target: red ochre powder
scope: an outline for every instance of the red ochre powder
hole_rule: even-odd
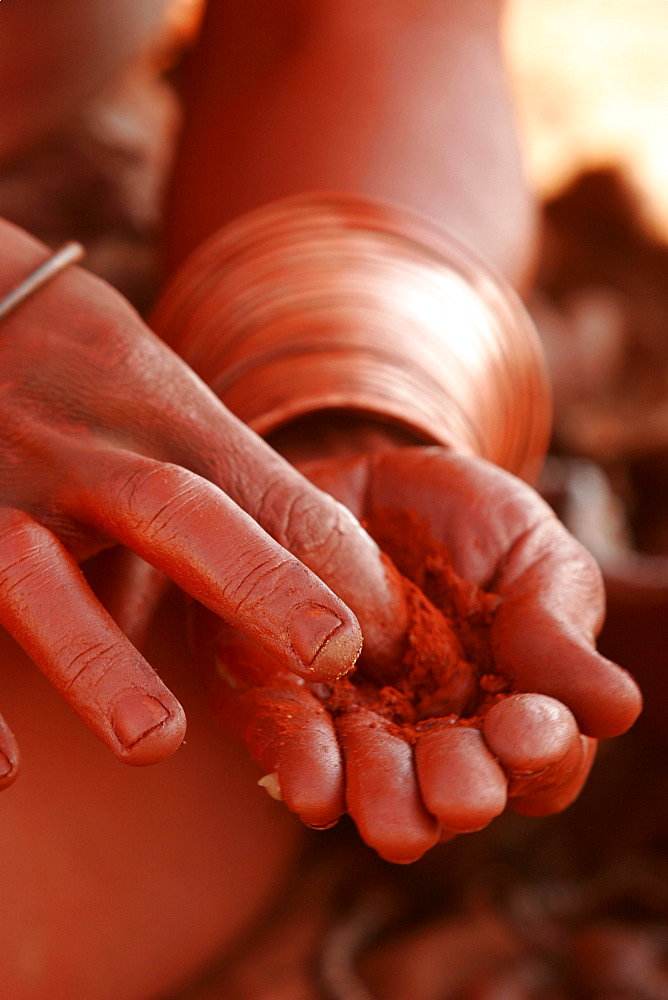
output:
[[[460,577],[453,568],[447,547],[434,541],[413,511],[376,510],[366,527],[399,571],[409,613],[409,626],[406,647],[398,670],[386,670],[387,677],[362,659],[353,673],[329,685],[314,685],[313,690],[333,716],[362,707],[375,711],[410,743],[436,723],[448,718],[454,725],[477,726],[490,707],[509,692],[509,680],[495,672],[489,637],[489,629],[501,598]]]

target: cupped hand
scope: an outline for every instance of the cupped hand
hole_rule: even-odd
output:
[[[352,458],[337,458],[304,467],[314,482],[344,502],[395,560],[446,612],[444,667],[432,670],[432,691],[413,670],[414,650],[403,661],[404,676],[374,663],[372,651],[364,651],[353,674],[342,681],[314,685],[289,673],[245,638],[198,610],[194,632],[215,710],[242,733],[253,756],[267,774],[262,783],[311,826],[326,827],[347,810],[364,840],[390,861],[413,861],[440,839],[482,828],[509,805],[528,815],[544,815],[564,809],[579,793],[593,761],[596,739],[625,732],[640,712],[641,696],[631,676],[595,651],[595,637],[602,623],[604,600],[600,575],[591,557],[568,533],[531,487],[485,461],[435,448],[404,448]],[[368,617],[362,583],[357,596],[347,594],[348,604],[363,618]],[[472,686],[462,688],[461,679],[467,670]],[[416,677],[421,690],[409,694]]]
[[[78,267],[62,272],[0,322],[0,620],[90,728],[123,762],[148,764],[170,755],[183,741],[185,722],[181,706],[93,595],[78,564],[119,541],[263,647],[287,670],[318,681],[337,677],[351,668],[362,644],[359,625],[345,604],[318,577],[321,567],[353,566],[377,601],[369,627],[383,659],[399,639],[401,611],[392,619],[393,597],[376,547],[342,506],[320,492],[227,411],[190,369],[151,333],[131,307],[107,285]],[[48,257],[47,249],[8,223],[0,223],[0,289],[8,291]],[[0,722],[1,783],[9,784],[18,769],[18,750],[10,729]]]

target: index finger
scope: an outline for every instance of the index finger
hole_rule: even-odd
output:
[[[201,411],[192,408],[181,418],[180,440],[198,447],[183,454],[181,462],[216,483],[274,539],[316,574],[353,610],[362,628],[365,657],[382,666],[396,663],[403,651],[408,625],[408,614],[402,590],[396,575],[384,559],[377,544],[364,529],[348,507],[312,483],[230,412],[211,394],[212,405]],[[366,467],[361,463],[359,488],[363,490]],[[202,447],[202,426],[207,428],[208,447]]]
[[[67,499],[69,511],[119,541],[166,574],[185,591],[254,640],[288,669],[313,681],[336,678],[351,669],[361,649],[362,638],[357,620],[343,602],[314,574],[262,530],[256,522],[210,482],[185,469],[115,448],[100,451],[94,462],[78,463],[78,483]]]

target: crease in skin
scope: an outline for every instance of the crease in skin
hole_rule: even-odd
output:
[[[307,497],[295,498],[289,509],[286,524],[286,537],[291,543],[296,544],[303,524],[308,523],[310,529],[315,521],[321,536],[317,538],[309,531],[309,540],[305,548],[309,555],[318,556],[325,552],[328,562],[335,560],[340,547],[350,533],[357,531],[357,526],[350,513],[343,508],[332,498],[328,497],[326,526],[322,514]],[[307,505],[307,512],[299,509],[302,503]],[[300,527],[296,532],[292,521]],[[347,522],[347,529],[343,526],[343,522]]]
[[[6,539],[12,547],[16,544],[18,535],[23,534],[29,535],[29,527],[27,515],[11,507],[2,507],[0,510],[0,519],[10,522],[4,527],[0,528],[0,546],[4,545]]]
[[[307,484],[298,494],[287,491],[284,482],[276,481],[267,488],[267,494],[263,497],[255,516],[260,523],[270,522],[269,532],[280,543],[291,551],[298,552],[300,558],[320,574],[326,572],[326,564],[334,562],[336,568],[339,543],[330,551],[333,539],[343,540],[348,533],[341,525],[342,518],[349,520],[351,529],[355,527],[352,517],[345,509],[341,510],[335,499],[320,493],[323,503],[320,507],[306,492],[315,488]],[[276,522],[276,511],[280,511],[280,522]],[[325,560],[321,557],[324,552]]]
[[[165,510],[175,506],[175,514],[191,500],[194,510],[199,502],[197,495],[199,483],[197,475],[187,469],[169,462],[162,462],[125,448],[108,447],[102,450],[101,457],[103,462],[106,456],[128,464],[118,472],[111,471],[111,485],[117,506],[124,508],[124,519],[133,519],[133,527],[145,530],[151,529],[153,534],[159,535],[172,517],[165,519],[163,528],[153,529],[153,524]],[[145,511],[151,500],[156,479],[158,483],[157,490],[162,493],[169,489],[169,498],[147,517]],[[96,455],[94,454],[82,457],[90,462]],[[142,500],[141,493],[146,493],[148,504]]]
[[[541,768],[533,770],[528,770],[514,769],[507,766],[498,757],[497,759],[504,770],[509,781],[513,779],[524,779],[531,778],[539,779],[556,765],[552,762]]]
[[[183,488],[179,494],[173,496],[154,512],[150,516],[142,525],[143,532],[148,535],[152,533],[159,536],[163,539],[177,538],[180,534],[179,525],[176,526],[176,530],[170,532],[169,527],[171,523],[179,518],[184,511],[187,516],[197,505],[197,488],[194,484],[187,488]]]
[[[180,535],[179,525],[168,537],[167,532],[171,522],[178,519],[184,512],[186,517],[196,509],[199,503],[198,492],[198,482],[186,482],[175,489],[168,499],[147,518],[139,518],[136,522],[136,526],[141,527],[143,534],[165,538],[169,537],[176,538]],[[151,478],[163,471],[163,481],[170,474],[167,470],[174,470],[174,466],[163,466],[149,474]],[[147,480],[137,486],[132,493],[129,506],[130,510],[136,494],[147,485]],[[182,470],[172,471],[171,475],[175,478],[181,474]]]
[[[577,587],[584,587],[588,593],[583,605],[586,610],[592,607],[591,594],[596,586],[603,593],[602,577],[596,564],[582,551],[574,549],[577,544],[560,523],[553,512],[549,510],[544,517],[538,518],[531,527],[517,538],[501,563],[498,579],[507,574],[509,579],[504,580],[504,589],[515,588],[518,584],[526,591],[526,582],[522,582],[526,569],[530,569],[532,577],[539,576],[542,568],[551,565],[560,572],[568,571],[573,582],[570,594],[562,596],[562,606],[565,600],[572,601],[572,592]],[[600,629],[604,612],[604,603],[601,599],[600,609],[595,616],[590,615],[587,624],[583,623],[580,615],[577,628],[568,629],[579,641],[586,640],[593,645]],[[566,628],[570,614],[562,615],[562,607],[551,603],[548,609],[551,618]],[[555,527],[559,533],[558,538],[561,543],[561,557],[556,565],[553,558],[555,550]],[[533,544],[537,550],[528,556],[522,550]],[[544,529],[548,532],[548,538],[542,537]],[[518,565],[512,566],[514,560]]]
[[[261,594],[257,600],[253,603],[252,596],[263,580],[272,575],[278,575],[283,567],[292,565],[288,558],[273,563],[268,557],[264,562],[253,566],[234,587],[231,591],[227,591],[230,598],[235,598],[238,591],[248,586],[247,592],[240,598],[233,610],[236,615],[242,608],[249,611],[266,600],[268,593]],[[273,588],[274,592],[280,589],[280,586]],[[242,565],[242,558],[240,555],[240,565]]]
[[[94,684],[90,682],[85,685],[89,690],[94,686],[98,686],[101,680],[114,669],[113,665],[110,659],[117,650],[115,643],[93,643],[79,651],[70,661],[68,667],[68,676],[62,686],[62,691],[66,694],[72,692],[76,686],[81,676],[89,672],[92,666],[97,665],[100,669],[96,674]],[[73,675],[69,677],[69,672],[80,659],[86,660]],[[71,647],[71,638],[62,644],[64,649]]]
[[[272,526],[272,532],[278,541],[285,539],[288,545],[288,527],[291,517],[291,512],[299,499],[293,495],[288,494],[286,505],[285,500],[286,488],[280,480],[275,480],[265,487],[255,515],[259,523],[269,522]],[[279,516],[281,521],[276,521]]]
[[[34,579],[38,581],[30,590],[31,596],[35,596],[47,587],[47,583],[44,577],[44,570],[49,568],[51,561],[46,553],[40,556],[35,551],[17,558],[13,562],[4,565],[0,571],[0,589],[2,596],[2,600],[9,604],[14,602],[14,593],[18,591],[24,591],[25,584]],[[13,572],[26,563],[33,563],[22,576],[16,577]],[[35,556],[39,559],[39,563],[34,565]]]
[[[308,561],[313,569],[326,583],[330,579],[335,582],[342,566],[351,562],[357,554],[357,546],[353,545],[350,553],[351,532],[343,529],[337,521],[330,526],[328,535],[320,541],[318,545],[312,544],[306,548],[300,546],[300,553],[303,560]],[[368,558],[368,553],[364,552],[364,558]]]
[[[509,570],[512,563],[516,558],[521,564],[522,556],[521,550],[526,543],[536,538],[538,532],[543,525],[552,524],[557,517],[548,511],[544,511],[541,516],[537,516],[535,521],[520,534],[516,537],[499,562],[490,580],[481,584],[484,589],[496,592],[502,579]],[[547,550],[542,557],[543,561],[550,558],[552,546],[548,545]],[[534,559],[529,563],[533,572],[535,564]],[[524,571],[520,569],[519,573],[520,577]],[[508,587],[508,582],[504,585]]]

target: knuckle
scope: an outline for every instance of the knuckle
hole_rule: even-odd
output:
[[[178,466],[156,462],[148,466],[144,465],[134,469],[117,482],[115,491],[116,501],[122,511],[123,519],[129,521],[148,538],[158,535],[177,534],[180,526],[197,505],[201,482],[195,474]]]
[[[332,498],[305,489],[295,494],[294,488],[289,488],[280,483],[275,483],[267,489],[263,498],[259,519],[268,525],[271,533],[283,546],[296,555],[309,560],[316,558],[319,565],[334,562],[345,537],[350,531],[352,515]]]
[[[0,592],[4,604],[10,605],[19,602],[23,605],[29,596],[33,597],[46,586],[45,574],[42,572],[45,562],[39,553],[27,553],[4,564],[0,570]]]
[[[3,511],[0,520],[0,591],[4,602],[10,603],[27,593],[34,593],[46,586],[47,580],[46,570],[50,561],[50,548],[44,529],[17,511]]]
[[[292,494],[281,480],[277,479],[267,484],[262,493],[257,507],[256,518],[260,523],[265,524],[269,527],[273,536],[282,543],[286,535],[286,520],[288,509],[292,501]]]

